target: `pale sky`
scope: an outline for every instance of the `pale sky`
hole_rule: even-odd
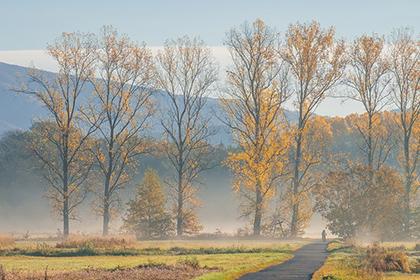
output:
[[[355,0],[349,1],[327,0],[291,0],[287,1],[273,0],[214,0],[210,1],[186,0],[158,0],[148,1],[122,0],[118,1],[80,0],[0,0],[0,62],[4,62],[24,66],[34,65],[39,68],[53,71],[57,68],[43,50],[48,42],[52,42],[61,32],[68,31],[96,32],[104,25],[112,25],[138,42],[144,41],[150,46],[161,46],[166,39],[178,37],[184,35],[200,36],[212,49],[215,56],[221,67],[222,79],[224,67],[229,63],[229,55],[222,46],[225,33],[231,28],[245,22],[260,18],[283,34],[290,23],[318,20],[323,27],[335,26],[338,37],[350,40],[364,33],[390,34],[394,28],[408,27],[420,32],[420,1],[416,0],[381,1],[377,0]],[[345,115],[351,112],[361,112],[361,106],[349,101],[343,104],[338,99],[326,99],[317,110],[318,115]]]

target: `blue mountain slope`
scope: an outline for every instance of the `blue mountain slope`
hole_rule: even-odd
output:
[[[33,97],[23,94],[18,94],[12,90],[17,89],[23,85],[26,79],[29,68],[8,64],[0,62],[0,135],[5,133],[6,131],[19,129],[24,130],[28,129],[33,121],[46,115],[46,113],[42,106]],[[218,99],[214,98],[208,98],[204,112],[206,118],[210,117],[211,119],[209,126],[217,132],[211,139],[212,144],[217,144],[222,143],[228,145],[232,143],[232,138],[230,132],[216,116],[222,116],[222,109]],[[169,106],[169,100],[164,92],[158,92],[153,97],[158,108],[158,112],[165,112]],[[162,132],[159,119],[159,114],[157,114],[152,121],[152,127],[151,134],[157,138]],[[289,120],[294,121],[297,117],[296,112],[291,111],[287,111],[286,115]],[[53,77],[54,73],[44,71],[45,75]]]

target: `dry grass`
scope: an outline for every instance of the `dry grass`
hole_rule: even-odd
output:
[[[416,266],[420,266],[420,258],[417,257],[415,243],[405,242],[391,242],[359,247],[348,245],[338,242],[334,242],[329,244],[328,248],[331,253],[324,265],[315,273],[312,279],[317,280],[333,280],[337,279],[344,280],[356,280],[360,279],[369,280],[380,280],[384,279],[388,280],[409,280],[420,279],[419,271]]]
[[[209,268],[201,268],[198,266],[193,266],[186,264],[169,265],[161,264],[148,264],[130,268],[122,268],[118,267],[113,269],[97,269],[91,268],[79,271],[61,272],[54,271],[50,273],[47,268],[44,272],[20,272],[22,271],[3,272],[3,277],[0,269],[0,280],[63,280],[67,279],[78,280],[117,280],[121,279],[132,280],[146,280],[150,279],[161,280],[174,280],[193,279],[203,274],[216,270]]]
[[[15,239],[12,237],[8,235],[0,235],[0,248],[3,248],[13,246],[15,245]]]
[[[411,272],[410,268],[409,259],[406,253],[399,248],[393,249],[389,249],[382,247],[378,245],[373,245],[372,247],[368,247],[364,261],[365,265],[368,270],[373,270],[377,272],[390,272],[394,271],[407,273]]]
[[[95,248],[107,249],[135,247],[136,243],[135,237],[127,235],[128,236],[109,236],[105,237],[101,236],[89,236],[71,235],[65,240],[56,244],[55,248],[68,248],[66,249],[75,248],[84,248],[88,247]]]

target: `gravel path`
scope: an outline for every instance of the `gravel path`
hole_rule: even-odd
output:
[[[306,245],[296,251],[293,258],[281,264],[272,266],[258,272],[248,274],[241,277],[240,280],[272,280],[276,279],[283,280],[310,280],[314,272],[321,267],[328,255],[326,249],[327,243],[316,242]]]

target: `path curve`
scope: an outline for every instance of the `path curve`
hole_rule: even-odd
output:
[[[322,266],[328,255],[326,248],[327,243],[315,242],[317,243],[311,243],[306,245],[294,252],[294,257],[286,262],[277,265],[271,266],[258,272],[247,274],[239,278],[239,280],[289,280],[309,280],[312,278],[312,274]]]

